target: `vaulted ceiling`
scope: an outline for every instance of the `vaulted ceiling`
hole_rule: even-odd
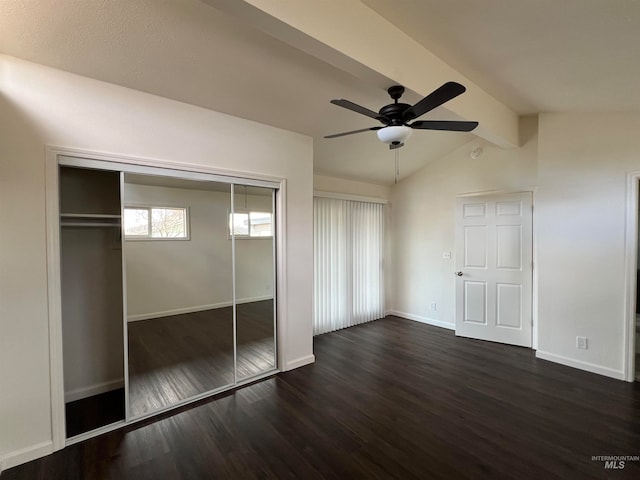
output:
[[[376,125],[367,118],[329,104],[331,98],[346,98],[375,110],[390,101],[385,88],[398,82],[409,88],[403,100],[412,104],[445,80],[457,80],[470,87],[465,99],[453,100],[451,109],[439,108],[422,118],[479,120],[484,128],[476,133],[499,144],[513,144],[513,120],[517,115],[549,111],[640,110],[640,96],[635,94],[640,67],[635,48],[640,42],[640,2],[633,0],[579,0],[519,2],[508,0],[450,0],[446,2],[435,0],[342,0],[274,2],[270,0],[67,0],[54,2],[31,0],[0,0],[0,52],[74,73],[314,136],[314,170],[319,173],[383,184],[393,182],[393,155],[371,132],[325,141],[323,135]],[[401,178],[476,137],[472,134],[417,131],[401,151]]]

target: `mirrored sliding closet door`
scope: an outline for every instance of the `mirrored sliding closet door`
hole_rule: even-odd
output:
[[[275,221],[274,211],[275,189],[243,185],[234,185],[232,229],[234,244],[235,287],[236,357],[237,380],[241,381],[276,368],[275,321],[275,292],[274,243]]]
[[[276,208],[278,183],[230,177],[194,172],[131,165],[86,158],[58,156],[61,314],[63,345],[66,435],[70,442],[200,399],[273,373],[277,370],[276,313]]]
[[[235,385],[232,241],[228,229],[231,206],[231,184],[125,173],[123,203],[123,230],[125,247],[128,371],[128,419],[145,416],[210,392]]]

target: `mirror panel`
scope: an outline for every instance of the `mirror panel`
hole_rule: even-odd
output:
[[[274,244],[275,226],[274,205],[275,191],[269,188],[240,185],[234,185],[234,196],[233,213],[231,221],[234,245],[235,275],[236,359],[236,374],[239,381],[276,369],[275,344],[275,283]]]
[[[228,220],[231,209],[231,184],[127,173],[124,182],[123,232],[125,249],[128,365],[128,419],[149,415],[199,395],[234,384],[233,288],[232,242],[228,228]]]

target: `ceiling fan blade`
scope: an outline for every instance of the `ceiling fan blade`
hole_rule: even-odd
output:
[[[329,139],[330,138],[334,138],[349,135],[363,132],[368,131],[372,131],[380,129],[384,127],[369,127],[371,128],[366,128],[352,131],[344,132],[336,134],[328,135],[323,138],[325,138]]]
[[[467,132],[471,131],[478,126],[478,122],[470,121],[416,121],[409,125],[410,127],[415,129],[438,130],[450,131]]]
[[[404,122],[409,121],[419,117],[461,94],[465,92],[466,88],[461,84],[454,82],[447,82],[404,112],[403,116]]]
[[[333,99],[330,103],[347,109],[375,119],[380,121],[384,123],[388,123],[389,121],[387,118],[380,114],[369,109],[356,104],[347,100],[341,99]]]

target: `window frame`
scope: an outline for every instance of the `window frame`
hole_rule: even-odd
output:
[[[122,213],[122,233],[124,241],[191,241],[190,216],[190,210],[188,206],[180,205],[161,205],[139,204],[132,203],[124,206]],[[184,211],[185,219],[184,223],[185,229],[185,237],[156,237],[152,236],[152,213],[153,209],[178,209]],[[145,209],[149,211],[148,220],[149,234],[144,236],[140,235],[126,235],[125,212],[128,209],[141,210]]]

